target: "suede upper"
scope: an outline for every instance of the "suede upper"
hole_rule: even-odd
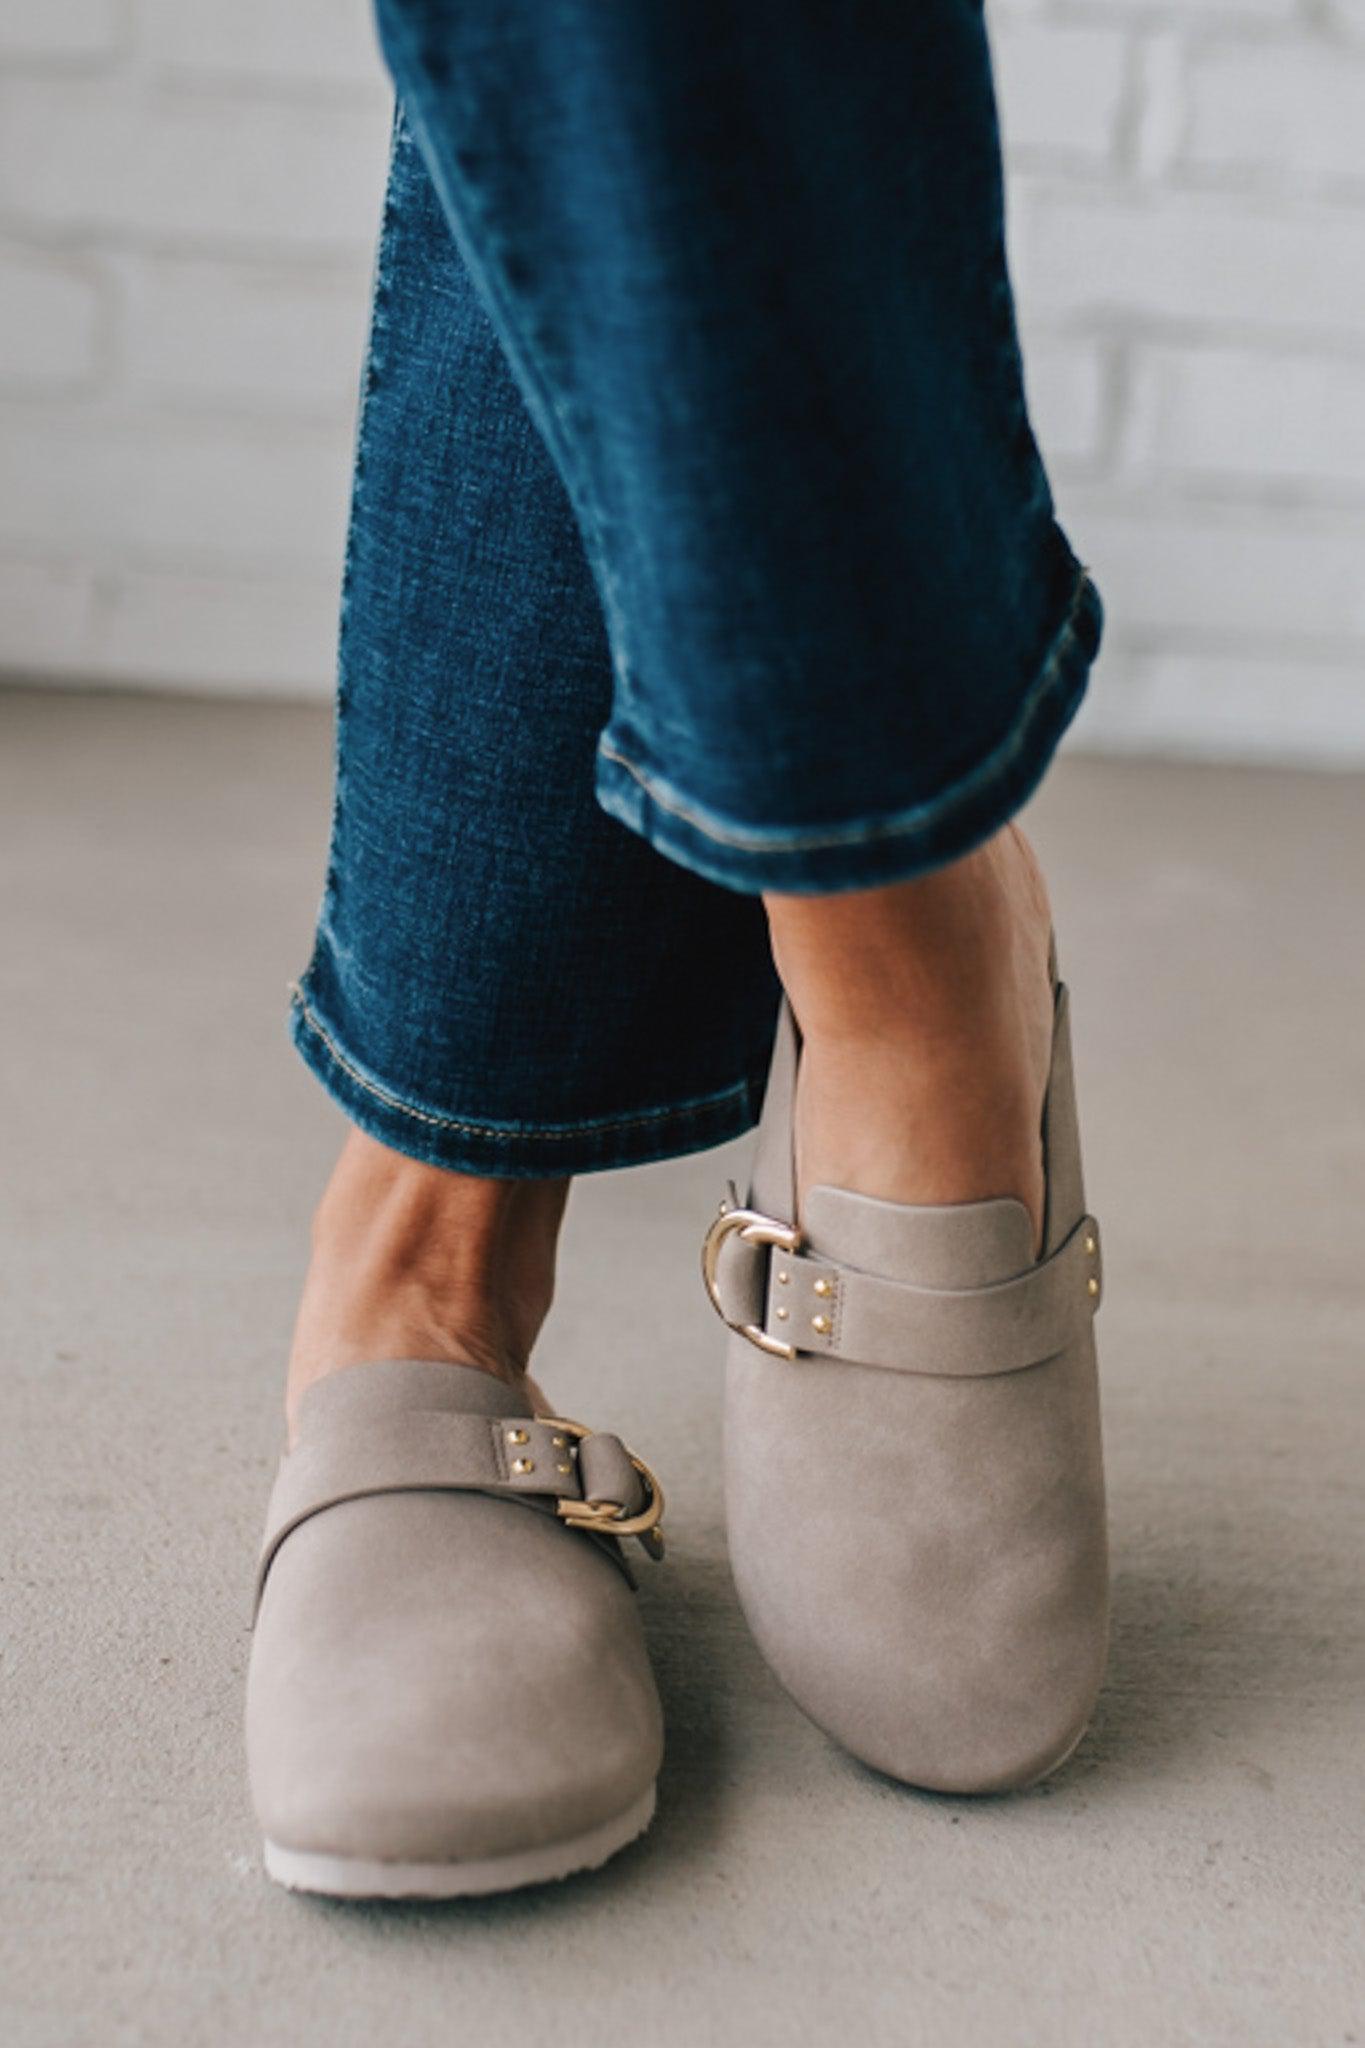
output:
[[[453,1417],[519,1419],[525,1398],[480,1371],[436,1362],[392,1360],[346,1368],[317,1382],[301,1404],[296,1446],[282,1462],[280,1487],[290,1486],[290,1461],[330,1458],[360,1483],[371,1446],[384,1447],[383,1491],[353,1492],[293,1523],[270,1557],[255,1627],[248,1683],[247,1738],[253,1795],[263,1832],[279,1847],[337,1857],[439,1863],[516,1854],[581,1835],[622,1813],[654,1783],[662,1751],[662,1715],[631,1588],[602,1538],[565,1526],[549,1505],[439,1483],[430,1452]],[[404,1485],[392,1460],[406,1443],[414,1477]]]
[[[860,1758],[905,1781],[943,1791],[993,1791],[1035,1780],[1071,1751],[1090,1715],[1104,1665],[1107,1631],[1107,1555],[1093,1317],[1098,1295],[1098,1234],[1085,1210],[1073,1090],[1067,993],[1058,985],[1044,1133],[1047,1194],[1044,1248],[1035,1267],[1027,1211],[1010,1199],[918,1208],[816,1186],[805,1196],[802,1252],[813,1270],[847,1277],[851,1293],[862,1275],[938,1293],[928,1320],[910,1314],[895,1358],[894,1289],[884,1293],[876,1365],[808,1350],[801,1321],[793,1359],[769,1355],[738,1333],[730,1341],[727,1370],[726,1491],[731,1558],[741,1602],[764,1655],[799,1705]],[[748,1207],[780,1220],[793,1217],[791,1104],[800,1047],[790,1013],[783,1013]],[[998,1302],[1057,1258],[1046,1341],[1027,1358]],[[769,1252],[765,1301],[794,1263],[777,1248]],[[804,1298],[800,1316],[824,1312],[830,1294]],[[792,1276],[782,1299],[796,1303]]]

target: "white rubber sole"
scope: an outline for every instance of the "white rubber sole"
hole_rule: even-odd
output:
[[[646,1831],[655,1811],[656,1789],[653,1785],[630,1808],[612,1820],[570,1840],[504,1856],[456,1862],[411,1863],[340,1857],[290,1850],[265,1840],[264,1863],[267,1876],[287,1889],[342,1898],[441,1899],[492,1894],[559,1879],[600,1866]]]

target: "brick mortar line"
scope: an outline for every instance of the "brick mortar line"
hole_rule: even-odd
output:
[[[341,550],[310,560],[282,560],[279,555],[237,555],[227,550],[203,552],[128,548],[118,551],[96,541],[69,558],[53,553],[51,543],[0,533],[0,563],[61,573],[84,573],[96,578],[163,576],[300,589],[341,589]]]
[[[1158,178],[1116,174],[1117,166],[1092,166],[1093,176],[1076,164],[1021,150],[1013,150],[1007,164],[1011,193],[1031,203],[1041,198],[1100,212],[1107,201],[1132,206],[1134,210],[1157,213],[1174,201],[1192,202],[1205,218],[1231,214],[1268,226],[1305,224],[1305,216],[1315,220],[1338,220],[1365,213],[1365,183],[1359,193],[1289,184],[1277,191],[1260,185],[1251,190],[1231,183],[1235,174],[1229,171],[1227,184],[1180,167]]]
[[[293,408],[294,436],[280,431],[291,423],[280,418],[278,408],[267,403],[255,411],[249,400],[240,404],[197,402],[191,394],[183,403],[140,397],[133,391],[98,391],[76,409],[57,399],[48,406],[30,382],[22,393],[0,396],[0,418],[33,420],[36,429],[69,420],[96,429],[127,429],[138,434],[165,428],[169,439],[191,427],[205,428],[228,427],[239,443],[244,427],[262,447],[275,448],[291,442],[301,453],[333,448],[338,429],[345,429],[354,418],[354,405],[340,405],[327,414]],[[360,371],[360,354],[356,351],[357,379]],[[291,400],[280,399],[280,406],[290,406]]]
[[[227,239],[208,241],[154,235],[133,236],[125,229],[105,229],[86,222],[63,226],[37,217],[0,209],[0,258],[7,247],[33,255],[64,261],[177,263],[219,269],[284,271],[310,282],[368,286],[373,266],[373,233],[364,241],[365,225],[359,227],[354,252],[339,245],[241,242]],[[377,184],[373,229],[377,230],[379,189]]]
[[[9,239],[39,249],[167,258],[189,261],[274,264],[323,269],[352,265],[368,274],[379,223],[383,178],[376,176],[372,217],[357,221],[355,242],[264,240],[213,229],[194,238],[98,223],[89,219],[62,222],[0,206],[0,240]]]
[[[34,55],[0,51],[0,91],[13,84],[21,93],[24,85],[85,87],[106,82],[122,102],[155,107],[158,102],[174,110],[215,100],[229,107],[259,105],[289,111],[351,111],[372,109],[392,96],[377,46],[373,77],[321,78],[264,68],[258,71],[158,59],[136,43],[119,52]]]
[[[1020,318],[1026,366],[1033,349],[1061,344],[1102,350],[1107,346],[1131,349],[1136,362],[1171,353],[1198,355],[1239,353],[1260,361],[1312,361],[1334,369],[1345,367],[1365,368],[1365,324],[1359,331],[1251,327],[1244,320],[1190,321],[1179,317],[1104,311],[1049,315],[1030,301],[1026,291],[1020,291]]]

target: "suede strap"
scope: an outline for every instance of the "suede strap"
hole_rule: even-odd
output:
[[[604,1503],[617,1509],[622,1520],[640,1514],[648,1504],[649,1492],[620,1438],[603,1432],[577,1437],[551,1421],[533,1418],[492,1416],[435,1409],[404,1409],[368,1417],[364,1427],[325,1427],[306,1437],[281,1460],[268,1512],[266,1533],[257,1568],[254,1601],[258,1605],[273,1558],[289,1534],[307,1519],[343,1501],[384,1493],[418,1490],[476,1491],[513,1499],[553,1515],[558,1500]],[[593,1533],[611,1540],[610,1524]],[[655,1556],[657,1541],[644,1545]]]
[[[1016,1275],[987,1286],[965,1289],[928,1288],[865,1273],[800,1249],[789,1253],[731,1231],[721,1246],[716,1279],[717,1304],[732,1327],[755,1325],[771,1339],[808,1354],[889,1370],[937,1376],[984,1377],[1026,1369],[1058,1354],[1075,1337],[1100,1304],[1102,1276],[1098,1222],[1087,1213],[1051,1255]]]

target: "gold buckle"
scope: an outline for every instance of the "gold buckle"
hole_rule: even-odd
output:
[[[614,1537],[641,1536],[656,1553],[662,1550],[663,1534],[660,1525],[665,1503],[663,1489],[650,1467],[627,1448],[627,1456],[649,1491],[649,1498],[644,1509],[634,1516],[625,1516],[619,1503],[603,1500],[556,1498],[556,1514],[571,1526],[596,1530]],[[595,1434],[587,1425],[561,1417],[540,1418],[548,1429],[564,1431],[579,1441]]]
[[[761,1325],[731,1322],[725,1314],[718,1290],[718,1271],[721,1248],[729,1235],[736,1231],[745,1241],[797,1253],[801,1240],[799,1228],[750,1209],[722,1202],[719,1212],[709,1229],[703,1243],[701,1259],[703,1281],[711,1303],[726,1324],[765,1353],[790,1360],[797,1356],[795,1347],[773,1337]]]

